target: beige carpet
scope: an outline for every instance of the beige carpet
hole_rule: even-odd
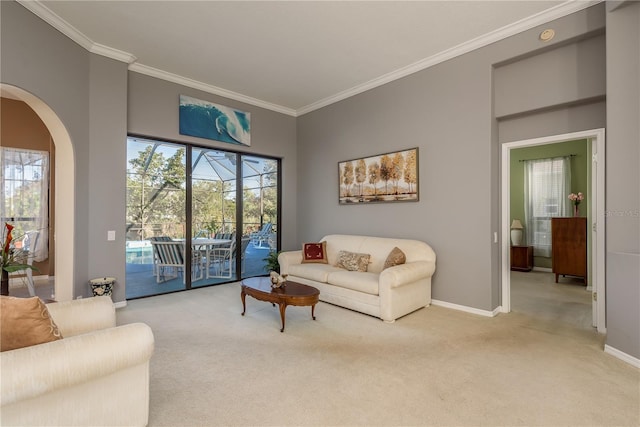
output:
[[[537,318],[523,313],[502,314],[492,319],[434,306],[413,313],[392,324],[322,302],[316,308],[317,321],[311,320],[309,307],[288,307],[286,332],[281,333],[278,309],[247,296],[247,314],[243,317],[238,283],[132,301],[117,313],[119,323],[142,321],[152,326],[157,344],[151,365],[150,426],[219,426],[236,425],[259,426],[425,426],[638,426],[640,422],[640,372],[635,368],[603,352],[603,338],[590,329],[578,328],[565,322]]]

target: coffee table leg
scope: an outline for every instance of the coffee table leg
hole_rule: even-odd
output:
[[[316,320],[316,318],[314,312],[315,308],[315,304],[311,306],[312,315],[312,319],[315,320]]]
[[[245,301],[246,295],[244,291],[245,290],[241,291],[241,297],[243,308],[243,313],[242,311],[241,315],[244,316],[246,310],[246,306]]]
[[[281,303],[280,305],[279,303],[279,308],[281,317],[282,327],[280,332],[283,332],[285,327],[285,313],[287,305],[285,303]]]

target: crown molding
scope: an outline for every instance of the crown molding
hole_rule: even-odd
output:
[[[289,108],[250,97],[231,91],[184,77],[158,69],[138,63],[134,63],[129,66],[129,70],[153,77],[168,81],[188,87],[203,91],[209,93],[238,101],[295,117],[297,115],[294,109]]]
[[[559,5],[506,26],[414,63],[298,109],[290,108],[257,99],[151,67],[136,62],[137,58],[132,54],[103,45],[94,42],[37,0],[16,0],[17,2],[90,52],[128,63],[129,70],[179,84],[196,89],[295,117],[308,113],[423,70],[448,60],[551,21],[579,11],[600,3],[605,0],[569,0]]]
[[[78,44],[89,52],[130,64],[136,60],[135,56],[127,52],[96,43],[66,21],[60,17],[39,1],[17,0],[17,2],[27,9]]]
[[[116,60],[130,64],[134,63],[137,59],[135,56],[127,52],[123,51],[100,44],[94,43],[89,50],[92,53],[107,57]]]
[[[592,0],[588,1],[576,0],[569,0],[561,4],[547,10],[515,22],[444,51],[359,85],[298,109],[296,114],[299,116],[332,104],[415,73],[443,62],[504,39],[535,27],[590,7],[602,2],[604,0]]]

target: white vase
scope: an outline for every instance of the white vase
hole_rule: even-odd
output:
[[[522,242],[522,239],[523,233],[522,229],[512,229],[511,232],[511,241],[513,246],[520,246]]]

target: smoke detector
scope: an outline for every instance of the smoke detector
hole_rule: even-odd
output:
[[[555,35],[555,31],[552,29],[545,29],[545,30],[541,32],[539,37],[541,41],[546,42],[550,41]]]

